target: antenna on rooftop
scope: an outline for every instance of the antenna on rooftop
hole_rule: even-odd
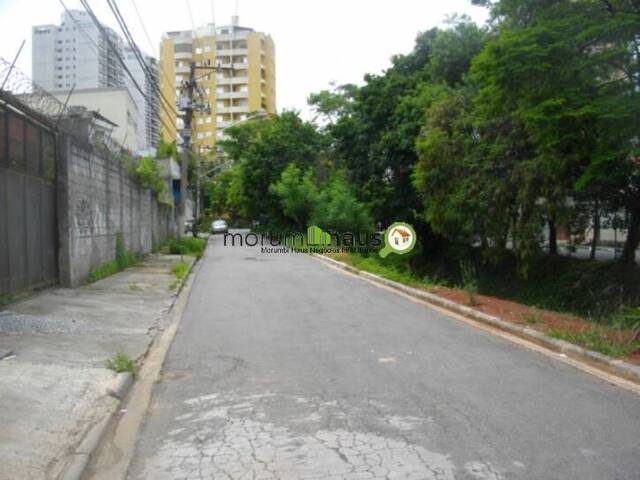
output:
[[[238,26],[239,24],[239,0],[235,0],[235,12],[233,16],[232,17],[232,25],[234,26]]]

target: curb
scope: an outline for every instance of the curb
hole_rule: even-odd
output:
[[[356,268],[347,264],[322,255],[313,253],[312,255],[321,261],[369,280],[374,283],[388,287],[413,297],[446,309],[453,312],[499,329],[542,345],[554,351],[570,355],[575,358],[585,360],[605,367],[611,372],[617,375],[640,383],[640,367],[621,360],[614,359],[602,354],[562,340],[551,338],[536,330],[508,322],[499,318],[457,303],[434,294],[402,284]]]
[[[105,435],[112,420],[118,411],[124,398],[134,385],[134,375],[130,372],[124,372],[116,375],[113,385],[105,389],[108,396],[114,397],[117,401],[110,411],[97,423],[90,428],[83,439],[72,454],[71,459],[57,478],[59,480],[82,480],[90,461],[100,444]],[[184,289],[187,282],[196,265],[200,259],[196,259],[190,266],[190,269],[173,296],[173,300],[169,308],[162,314],[165,318],[169,316],[173,309],[178,298]],[[149,350],[153,344],[153,340],[149,345]],[[146,358],[148,351],[141,358]]]
[[[116,403],[106,415],[97,423],[90,428],[83,439],[72,454],[72,458],[58,478],[60,480],[81,480],[88,466],[92,456],[100,444],[102,439],[106,433],[111,421],[120,407],[123,399],[133,385],[134,378],[132,373],[128,372],[124,372],[116,375],[113,386],[107,388],[106,393],[118,400]]]

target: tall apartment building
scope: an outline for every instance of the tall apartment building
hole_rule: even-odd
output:
[[[147,76],[131,48],[127,45],[124,49],[124,61],[136,82],[143,90],[147,98],[152,99],[152,102],[147,101],[143,95],[137,90],[128,75],[125,76],[125,83],[138,107],[138,131],[137,136],[138,150],[146,150],[153,147],[156,147],[159,141],[160,130],[159,107],[158,95],[154,85],[159,85],[159,72],[158,61],[154,58],[141,52],[146,68]],[[149,81],[148,74],[152,78]]]
[[[180,95],[181,83],[189,78],[190,62],[200,65],[221,66],[223,70],[205,77],[206,71],[197,70],[199,90],[202,96],[196,101],[210,104],[210,113],[195,113],[192,125],[192,140],[196,150],[204,151],[213,149],[217,140],[224,137],[225,128],[244,120],[252,113],[276,113],[275,72],[275,48],[273,40],[269,35],[239,26],[236,16],[231,25],[218,27],[211,24],[195,30],[169,32],[164,35],[160,46],[161,80],[161,90],[169,102],[175,104]],[[171,111],[161,106],[161,114],[165,123],[172,128],[161,127],[164,141],[169,142],[176,140],[178,132],[183,128],[182,121]]]
[[[74,84],[77,89],[117,87],[124,85],[124,73],[117,57],[123,50],[123,42],[116,32],[105,26],[105,34],[95,26],[86,12],[77,10],[62,13],[60,25],[46,25],[34,26],[32,30],[32,76],[34,81],[46,90],[69,90]]]
[[[72,89],[76,91],[95,91],[99,89],[127,87],[137,106],[138,117],[132,121],[138,126],[137,140],[134,144],[137,150],[144,150],[157,145],[159,133],[159,113],[158,96],[153,87],[144,74],[133,53],[118,34],[108,27],[98,28],[92,21],[88,13],[81,10],[68,10],[61,15],[60,25],[43,25],[32,27],[32,76],[35,82],[45,89],[59,95]],[[146,99],[134,87],[132,82],[126,74],[118,57],[122,58],[140,86],[145,92]],[[155,71],[157,80],[157,60],[143,54],[151,71]],[[85,96],[88,101],[92,100],[90,96]],[[125,124],[121,128],[129,128]],[[129,111],[120,113],[126,115]]]

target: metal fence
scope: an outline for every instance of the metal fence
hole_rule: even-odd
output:
[[[56,171],[57,159],[57,134],[54,121],[64,112],[63,105],[37,86],[5,60],[0,58],[0,85],[4,85],[0,95],[0,294],[11,294],[25,289],[36,288],[57,282],[58,276],[57,251]]]

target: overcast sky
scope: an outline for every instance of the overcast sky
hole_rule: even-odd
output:
[[[466,14],[479,23],[484,23],[488,17],[485,9],[472,6],[469,0],[239,0],[240,24],[271,34],[276,45],[277,93],[277,109],[297,109],[306,114],[306,99],[308,94],[328,87],[330,82],[345,83],[361,83],[365,73],[379,73],[390,65],[390,58],[393,54],[410,52],[417,34],[432,27],[442,25],[447,15],[453,13]],[[135,0],[153,44],[147,40],[135,11],[133,0],[118,0],[119,7],[141,49],[157,56],[159,42],[163,32],[191,28],[189,5],[196,25],[211,23],[212,17],[212,0]],[[59,0],[0,0],[0,56],[11,61],[23,39],[27,42],[17,65],[26,73],[31,74],[31,26],[58,22],[63,9]],[[235,0],[214,0],[215,22],[220,25],[229,23],[235,7]],[[102,22],[120,33],[116,23],[104,0],[89,0]],[[68,8],[81,8],[78,0],[64,0]]]

